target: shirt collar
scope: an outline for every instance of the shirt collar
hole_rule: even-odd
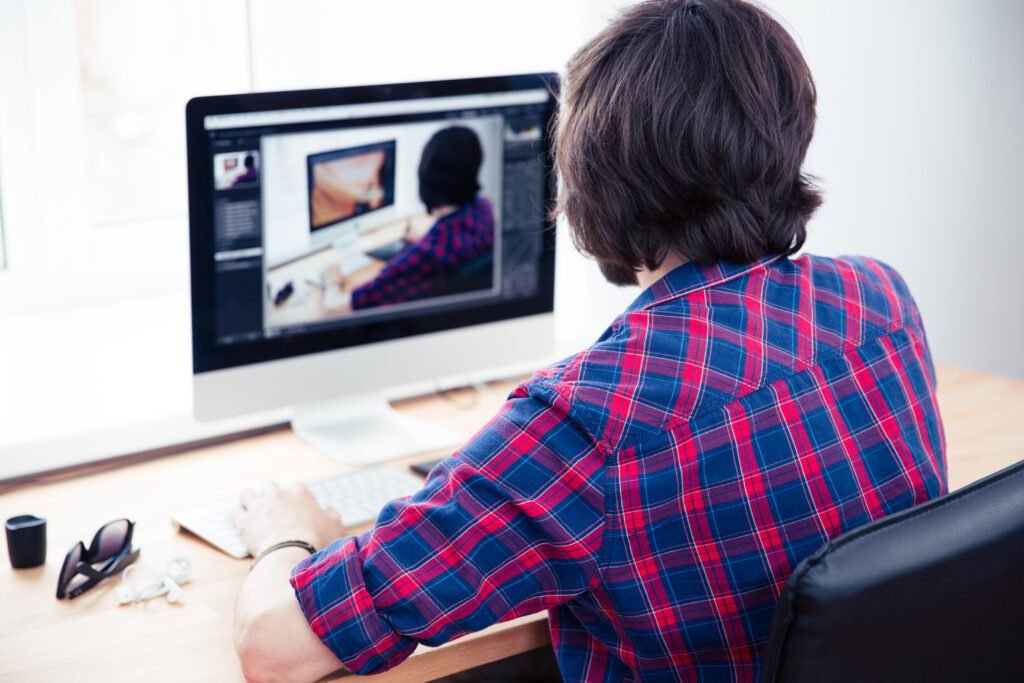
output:
[[[783,257],[779,255],[771,255],[748,264],[740,264],[722,261],[710,266],[702,266],[694,262],[687,262],[672,270],[640,294],[626,310],[626,314],[641,311],[700,290],[711,288],[764,267]]]

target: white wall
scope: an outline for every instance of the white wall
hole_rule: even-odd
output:
[[[639,294],[639,289],[612,286],[606,282],[593,262],[580,256],[571,244],[567,228],[563,219],[558,227],[558,249],[556,263],[556,330],[558,350],[561,355],[569,355],[594,341],[612,321],[616,315],[625,309]],[[619,10],[630,3],[619,0],[586,0],[580,24],[581,39],[574,49],[602,29]]]
[[[1024,186],[1024,41],[1024,3],[1002,0],[979,0],[969,3],[946,0],[902,0],[879,5],[877,12],[851,4],[777,0],[772,5],[789,20],[799,36],[820,87],[819,129],[809,159],[810,168],[822,177],[827,199],[815,223],[808,249],[823,253],[867,253],[885,259],[904,274],[920,305],[937,360],[1024,378],[1024,271],[1017,265],[1024,250],[1024,210],[1018,198]]]
[[[827,255],[868,254],[888,262],[902,272],[918,300],[937,361],[1024,378],[1024,269],[1019,265],[1024,249],[1024,28],[1024,3],[1013,0],[868,0],[860,2],[822,2],[818,0],[770,0],[766,3],[788,25],[803,49],[819,88],[819,121],[807,168],[820,177],[826,202],[812,222],[806,250]],[[571,260],[560,276],[579,279],[572,292],[585,293],[577,327],[611,317],[621,304],[624,294],[602,283],[598,274]],[[622,2],[602,0],[588,5],[591,31]]]

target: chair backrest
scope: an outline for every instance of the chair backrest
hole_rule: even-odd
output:
[[[828,543],[799,565],[786,585],[775,614],[761,678],[762,683],[900,681],[1024,681],[1024,461],[941,498],[850,531]]]
[[[494,274],[493,270],[494,256],[492,251],[488,251],[462,264],[454,273],[445,278],[440,279],[430,291],[430,296],[443,296],[490,289],[493,285]]]

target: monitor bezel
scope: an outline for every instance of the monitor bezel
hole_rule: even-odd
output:
[[[544,162],[544,208],[551,207],[556,190],[549,132],[558,103],[558,77],[554,72],[464,79],[198,97],[186,104],[186,128],[188,167],[192,340],[193,374],[204,373],[453,330],[554,312],[555,224],[545,210],[540,259],[540,285],[535,296],[516,300],[492,302],[454,311],[346,325],[336,328],[229,345],[218,345],[215,338],[214,279],[214,195],[210,140],[204,125],[205,118],[214,115],[297,109],[544,89],[551,93],[544,111],[542,146]]]

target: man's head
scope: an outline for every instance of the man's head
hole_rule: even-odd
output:
[[[480,188],[477,178],[482,162],[482,147],[477,134],[469,128],[462,126],[452,126],[436,132],[425,145],[418,170],[420,198],[430,212],[439,207],[450,205],[456,206],[472,202]]]
[[[567,216],[576,246],[596,259],[606,277],[615,284],[635,284],[638,269],[656,270],[669,252],[704,265],[722,260],[746,263],[770,254],[792,254],[804,243],[807,221],[820,203],[820,195],[800,170],[814,129],[816,93],[810,72],[791,36],[762,9],[743,0],[648,0],[631,7],[578,52],[568,64],[557,134],[556,161],[562,182],[556,212]]]

